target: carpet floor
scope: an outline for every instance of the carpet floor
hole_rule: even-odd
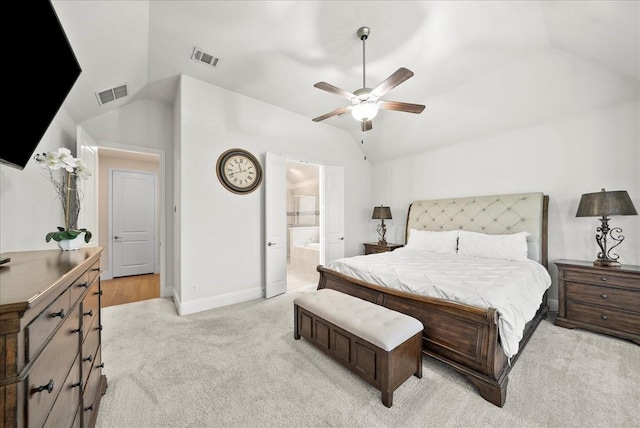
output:
[[[392,409],[381,404],[380,392],[334,361],[303,339],[293,340],[293,299],[299,294],[314,291],[314,286],[299,289],[268,300],[260,299],[181,317],[177,313],[171,299],[161,298],[105,308],[102,313],[103,335],[102,356],[109,385],[102,400],[97,419],[97,428],[196,427],[560,427],[636,427],[640,418],[640,347],[628,341],[580,330],[571,330],[553,326],[553,316],[541,323],[510,374],[506,405],[499,408],[482,399],[472,384],[456,372],[431,358],[423,357],[423,379],[411,377],[395,391]]]

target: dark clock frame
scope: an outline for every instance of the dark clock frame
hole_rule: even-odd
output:
[[[248,194],[253,192],[262,184],[263,174],[262,166],[258,159],[250,152],[244,149],[236,148],[228,149],[220,155],[217,161],[216,168],[216,172],[219,180],[224,187],[231,192],[237,194]],[[250,159],[254,164],[256,168],[256,178],[250,186],[246,187],[238,187],[228,180],[223,170],[226,162],[229,158],[235,156],[241,156]]]

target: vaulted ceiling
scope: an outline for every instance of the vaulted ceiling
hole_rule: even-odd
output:
[[[640,2],[632,1],[295,1],[52,1],[83,70],[64,106],[78,123],[144,97],[172,103],[179,74],[183,73],[312,119],[349,103],[346,99],[313,87],[320,80],[351,92],[362,87],[362,43],[355,33],[362,25],[372,29],[366,44],[366,84],[374,87],[402,66],[414,71],[414,76],[389,92],[383,99],[427,105],[421,115],[383,110],[373,121],[373,130],[364,133],[363,153],[373,162],[414,154],[457,142],[494,135],[626,101],[640,98]],[[352,134],[358,146],[363,136],[358,123],[348,113],[313,125],[338,127]],[[100,107],[94,93],[124,83],[128,83],[131,95]],[[190,59],[194,45],[222,59],[215,69]]]

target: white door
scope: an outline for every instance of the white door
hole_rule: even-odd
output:
[[[321,232],[322,236],[321,255],[322,263],[326,266],[333,260],[344,257],[344,171],[343,167],[333,166],[325,166],[321,168],[321,205],[322,209],[321,216]]]
[[[81,127],[77,125],[77,157],[84,161],[91,174],[86,180],[78,180],[78,185],[79,189],[82,193],[81,207],[78,218],[78,228],[85,228],[92,233],[92,239],[86,246],[90,247],[98,245],[98,229],[97,186],[98,160],[96,144],[90,135]]]
[[[156,175],[151,173],[111,170],[111,226],[112,270],[114,278],[124,276],[153,273],[155,269],[156,192],[155,187]]]
[[[286,163],[284,157],[272,153],[266,153],[265,162],[265,248],[265,297],[269,298],[287,292],[287,270],[286,251],[287,247],[286,236]]]

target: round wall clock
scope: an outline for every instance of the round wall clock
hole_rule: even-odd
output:
[[[261,165],[256,157],[245,149],[234,148],[228,150],[221,154],[217,161],[216,170],[219,179],[223,186],[233,193],[242,194],[247,194],[253,192],[261,183],[263,175]]]

